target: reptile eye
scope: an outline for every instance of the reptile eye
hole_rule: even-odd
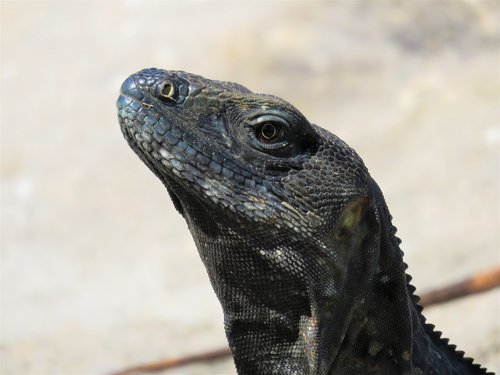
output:
[[[283,126],[269,122],[266,122],[258,127],[256,130],[256,135],[259,140],[264,143],[274,143],[280,141],[284,135],[284,131]]]
[[[176,102],[176,101],[178,97],[178,91],[173,83],[166,81],[160,86],[159,98],[163,101],[168,102]]]

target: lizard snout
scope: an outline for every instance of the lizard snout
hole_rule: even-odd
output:
[[[135,75],[131,75],[124,81],[120,89],[120,94],[121,94],[132,99],[136,100],[141,101],[144,97],[136,82],[135,77]]]

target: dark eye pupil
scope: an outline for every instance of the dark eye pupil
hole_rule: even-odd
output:
[[[276,127],[273,124],[267,123],[261,127],[261,131],[260,132],[263,139],[269,141],[273,140],[277,135],[277,131]]]

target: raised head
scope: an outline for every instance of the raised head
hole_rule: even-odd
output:
[[[345,374],[474,373],[480,368],[465,360],[425,324],[411,287],[407,283],[402,255],[384,198],[359,157],[346,143],[327,131],[310,123],[298,110],[284,100],[268,95],[256,94],[238,84],[210,80],[189,73],[156,69],[146,69],[132,75],[123,83],[117,103],[121,129],[129,144],[139,157],[164,183],[177,209],[186,220],[223,309],[228,339],[239,373],[300,374]]]

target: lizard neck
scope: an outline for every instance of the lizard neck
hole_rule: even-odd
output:
[[[263,235],[262,228],[253,228],[242,231],[240,224],[207,213],[200,207],[190,208],[185,216],[207,270],[214,290],[223,308],[226,334],[239,373],[282,373],[297,374],[360,373],[409,374],[419,368],[425,373],[439,373],[440,369],[457,368],[457,374],[467,373],[467,364],[427,326],[413,295],[414,288],[409,285],[398,240],[383,198],[379,197],[377,209],[378,230],[366,230],[370,235],[350,259],[331,258],[334,245],[317,242]],[[348,254],[335,244],[335,252]]]
[[[300,374],[365,373],[368,368],[374,373],[400,374],[409,373],[411,356],[411,324],[405,274],[401,256],[389,242],[391,238],[372,228],[375,216],[363,223],[368,236],[358,239],[366,243],[342,245],[317,241],[294,239],[289,236],[266,236],[261,228],[246,225],[243,232],[240,224],[193,206],[188,208],[185,216],[209,275],[212,285],[224,311],[226,335],[239,373],[281,373]],[[347,254],[345,259],[332,257],[332,253]],[[348,252],[352,246],[359,246],[363,251]],[[366,244],[380,243],[381,250]],[[379,262],[373,262],[374,256],[378,256]]]

